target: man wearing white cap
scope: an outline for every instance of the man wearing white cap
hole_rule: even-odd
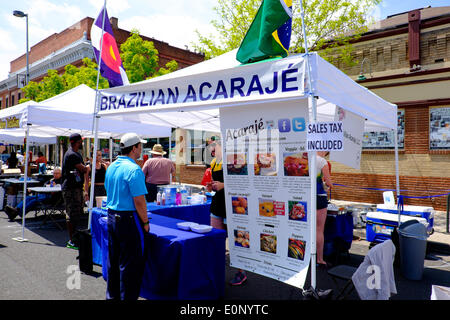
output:
[[[167,158],[162,157],[167,153],[163,149],[163,147],[159,144],[155,144],[150,152],[152,154],[152,158],[148,159],[145,163],[142,169],[145,175],[148,194],[147,199],[148,202],[152,202],[156,200],[157,192],[157,186],[170,184],[170,174],[175,174],[175,167],[173,161]]]
[[[105,187],[107,195],[108,221],[108,249],[107,272],[107,286],[106,299],[136,300],[139,296],[146,258],[144,240],[145,233],[149,233],[149,223],[145,196],[147,192],[145,184],[145,176],[136,161],[142,152],[142,143],[147,142],[134,133],[128,133],[123,136],[120,141],[121,155],[107,168],[105,179]]]

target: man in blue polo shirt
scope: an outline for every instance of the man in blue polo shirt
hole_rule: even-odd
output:
[[[145,265],[145,255],[144,234],[149,232],[149,223],[145,196],[147,192],[143,171],[136,162],[142,151],[142,143],[147,142],[134,133],[128,133],[123,136],[120,141],[121,155],[107,168],[105,179],[105,187],[107,195],[108,221],[108,250],[107,273],[107,286],[106,299],[134,300],[138,299]]]

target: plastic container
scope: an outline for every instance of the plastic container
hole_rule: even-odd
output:
[[[192,227],[198,226],[198,224],[193,222],[180,222],[176,224],[179,229],[186,230],[191,230],[191,226]]]
[[[205,225],[199,224],[201,225],[191,226],[191,230],[197,233],[206,233],[211,231],[213,226]]]
[[[366,221],[366,240],[369,242],[383,242],[386,240],[391,239],[391,235],[394,229],[394,228],[398,226],[398,215],[384,212],[374,211],[376,212],[368,212],[365,219]],[[413,217],[406,215],[401,215],[400,224],[409,221],[417,221],[423,225],[427,228],[429,224],[425,218]]]
[[[426,255],[426,247],[428,234],[425,226],[417,221],[415,220],[411,220],[404,223],[402,223],[398,229],[399,237],[400,260],[402,273],[407,279],[414,280],[421,280],[423,275],[425,255]]]
[[[433,231],[434,223],[434,214],[435,212],[433,207],[419,206],[408,205],[404,205],[402,215],[420,218],[424,218],[428,221],[427,231],[430,235]],[[377,204],[377,211],[382,212],[393,214],[398,214],[398,210],[396,205]]]
[[[157,195],[156,201],[157,205],[161,205],[161,192],[158,192]]]

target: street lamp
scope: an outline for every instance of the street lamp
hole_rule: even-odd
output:
[[[28,47],[29,49],[28,38],[28,14],[18,10],[14,10],[13,13],[14,16],[19,17],[21,18],[26,17],[26,85],[28,84],[29,80],[29,52]]]

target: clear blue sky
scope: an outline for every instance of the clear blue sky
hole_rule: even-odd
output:
[[[408,11],[415,9],[424,8],[429,6],[434,7],[446,6],[450,6],[450,0],[383,0],[379,7],[381,16],[381,19],[385,19],[387,16]]]
[[[202,33],[211,34],[214,30],[210,24],[211,20],[215,19],[215,14],[212,8],[217,4],[217,0],[107,0],[108,15],[119,18],[119,27],[128,30],[135,28],[139,29],[142,34],[167,42],[172,45],[183,48],[198,39],[193,31],[200,29]],[[10,67],[9,62],[25,53],[25,19],[12,16],[13,10],[20,10],[29,14],[29,39],[30,47],[54,33],[59,32],[72,25],[87,16],[96,17],[105,0],[1,0],[0,15],[0,65],[0,80],[7,78]],[[450,0],[385,0],[375,11],[376,18],[383,19],[390,15],[428,6],[450,6]],[[293,0],[295,6],[300,0]]]

